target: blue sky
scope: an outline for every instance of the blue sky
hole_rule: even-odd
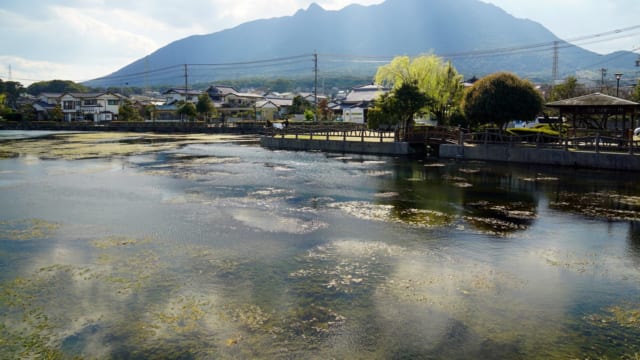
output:
[[[197,0],[175,1],[141,0],[2,0],[0,4],[0,79],[7,80],[10,69],[12,79],[27,85],[35,81],[57,79],[82,81],[108,74],[150,53],[172,41],[196,34],[206,34],[233,27],[250,20],[292,15],[298,10],[309,6],[313,0]],[[570,39],[640,25],[640,0],[482,0],[495,4],[514,16],[539,22],[561,38]],[[579,44],[586,48],[601,53],[640,48],[640,29],[621,33],[618,39]],[[328,10],[338,10],[351,3],[366,5],[378,4],[383,0],[315,0],[317,4]]]

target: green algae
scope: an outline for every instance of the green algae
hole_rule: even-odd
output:
[[[16,241],[24,241],[42,239],[47,239],[54,235],[60,226],[60,224],[51,222],[41,219],[26,219],[22,220],[0,221],[0,238]]]
[[[326,205],[330,208],[338,209],[349,215],[360,219],[381,222],[389,222],[400,223],[423,228],[429,228],[446,226],[452,224],[457,217],[440,211],[427,209],[401,208],[388,204],[377,204],[361,201],[352,201],[350,202],[336,202]]]
[[[20,156],[32,156],[43,159],[58,159],[73,160],[97,158],[119,157],[145,153],[172,150],[189,144],[252,140],[246,137],[219,135],[191,134],[172,135],[128,133],[93,132],[85,133],[69,133],[53,135],[44,138],[7,141],[0,143],[0,158]]]
[[[614,221],[640,221],[640,197],[619,194],[615,192],[604,192],[578,193],[562,192],[558,193],[555,200],[549,204],[550,208],[567,212],[574,213],[593,218],[601,218]]]

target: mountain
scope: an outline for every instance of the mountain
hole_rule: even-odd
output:
[[[498,71],[510,71],[522,76],[541,81],[551,79],[555,44],[558,50],[558,74],[562,78],[581,70],[594,72],[605,66],[616,71],[631,70],[637,55],[630,52],[621,52],[603,56],[572,45],[560,39],[540,24],[529,20],[515,18],[498,7],[476,0],[387,0],[381,4],[367,6],[351,5],[337,11],[328,11],[315,4],[290,16],[252,21],[233,28],[206,35],[195,35],[173,42],[105,77],[89,81],[85,85],[97,87],[117,86],[176,85],[203,83],[247,77],[311,77],[315,66],[313,54],[317,53],[318,76],[356,75],[373,77],[377,67],[389,61],[393,56],[432,53],[451,60],[458,71],[468,78]]]

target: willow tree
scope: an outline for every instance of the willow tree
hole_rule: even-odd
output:
[[[475,125],[492,123],[501,129],[511,120],[532,120],[541,112],[543,105],[543,100],[541,95],[529,81],[521,79],[514,74],[502,72],[493,74],[479,80],[466,92],[464,100],[464,110],[468,120]]]
[[[452,113],[460,107],[464,92],[463,77],[456,70],[450,62],[444,62],[441,58],[434,55],[423,55],[412,59],[407,56],[395,57],[389,64],[379,67],[375,76],[375,82],[381,85],[391,87],[395,89],[406,83],[415,84],[419,90],[427,96],[430,100],[422,111],[430,113],[443,124],[447,124]]]

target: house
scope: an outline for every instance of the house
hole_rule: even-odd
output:
[[[60,93],[42,93],[37,96],[35,100],[32,104],[32,106],[36,114],[36,120],[40,121],[51,119],[50,114],[60,103],[60,97],[63,95]]]
[[[202,92],[198,90],[177,88],[173,88],[164,92],[163,95],[165,98],[165,104],[172,104],[181,101],[195,103],[197,103],[199,97]]]
[[[318,104],[322,99],[328,100],[327,96],[318,94],[318,95],[313,94],[315,93],[302,92],[298,94],[300,96],[306,101],[312,104],[313,105],[315,105],[316,101],[316,96],[317,98]]]
[[[230,121],[249,117],[253,117],[257,115],[256,103],[265,99],[262,95],[245,92],[241,92],[231,86],[217,85],[211,85],[206,91],[217,109],[220,112],[220,116]],[[265,103],[260,105],[269,107],[273,106]]]
[[[352,88],[351,90],[341,102],[340,107],[342,110],[342,117],[344,122],[361,123],[366,123],[366,117],[367,111],[373,104],[376,99],[383,94],[387,93],[390,89],[377,85],[371,84]]]
[[[64,121],[91,121],[96,122],[116,120],[120,106],[124,97],[119,94],[110,93],[106,92],[102,93],[41,93],[33,104],[33,107],[36,112],[38,120],[45,120],[50,118],[49,113],[54,110],[56,106],[60,106],[63,113]]]
[[[256,120],[263,121],[272,121],[278,119],[282,119],[287,114],[288,110],[292,105],[293,101],[292,99],[273,98],[268,98],[264,100],[257,101],[255,105],[256,113]]]
[[[59,101],[64,117],[64,121],[91,121],[96,122],[117,120],[118,113],[123,97],[122,95],[110,93],[64,93],[60,96]]]

